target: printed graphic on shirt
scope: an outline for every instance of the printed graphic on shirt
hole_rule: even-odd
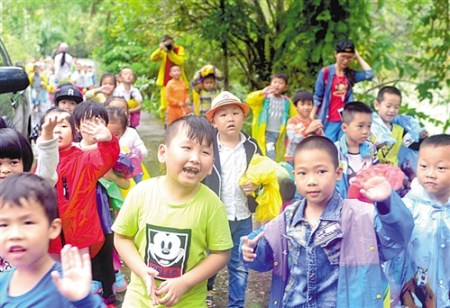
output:
[[[157,270],[160,274],[156,278],[164,280],[170,278],[177,278],[184,274],[186,270],[187,261],[191,238],[191,229],[180,229],[168,228],[147,224],[146,231],[147,246],[146,248],[145,261],[148,266]]]
[[[402,307],[419,307],[416,305],[420,303],[422,307],[437,307],[436,304],[435,293],[430,286],[429,278],[427,272],[429,270],[418,267],[418,269],[413,278],[406,283],[405,284],[402,289],[400,297]]]
[[[344,98],[346,94],[348,89],[348,85],[346,82],[345,77],[341,78],[339,76],[336,83],[334,86],[333,92],[333,96],[340,97]]]
[[[379,159],[381,163],[390,163],[388,157],[389,154],[392,149],[394,148],[395,144],[391,144],[391,145],[386,144],[379,150],[380,156],[379,154]]]

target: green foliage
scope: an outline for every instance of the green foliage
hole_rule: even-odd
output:
[[[139,77],[136,83],[145,95],[144,106],[153,111],[158,108],[159,90],[155,85],[159,64],[149,61],[150,54],[159,44],[162,35],[171,34],[177,43],[186,48],[187,56],[185,67],[189,77],[204,64],[212,63],[225,72],[229,88],[243,98],[250,91],[267,85],[270,75],[277,72],[285,72],[290,76],[289,94],[300,88],[312,90],[318,71],[324,66],[335,62],[334,50],[337,40],[349,37],[355,42],[359,54],[373,67],[376,77],[372,83],[367,82],[355,87],[355,98],[368,102],[373,101],[376,91],[383,85],[412,85],[405,88],[407,95],[417,96],[418,102],[439,105],[449,104],[450,71],[449,0],[360,1],[340,0],[287,0],[265,1],[237,0],[163,0],[145,1],[111,0],[51,0],[41,1],[35,0],[23,1],[3,0],[2,38],[10,51],[14,61],[25,61],[33,57],[48,56],[60,40],[69,43],[71,54],[77,57],[90,57],[100,64],[101,71],[117,72],[124,66],[132,67]],[[427,115],[415,111],[412,105],[403,110],[442,127],[449,128],[448,119],[428,119]]]

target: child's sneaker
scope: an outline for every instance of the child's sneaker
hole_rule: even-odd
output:
[[[99,294],[103,292],[102,283],[99,281],[93,280],[91,283],[91,293],[95,294]]]
[[[116,282],[114,284],[114,288],[115,292],[122,292],[126,290],[127,288],[127,283],[125,277],[121,272],[120,270],[115,272],[115,278]]]

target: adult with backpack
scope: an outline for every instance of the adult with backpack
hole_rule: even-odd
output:
[[[340,139],[343,133],[341,128],[342,122],[340,114],[345,104],[353,101],[353,95],[352,88],[355,83],[366,80],[370,80],[374,77],[374,73],[369,65],[357,52],[352,41],[348,39],[340,41],[336,46],[335,53],[336,63],[325,67],[321,69],[318,76],[315,85],[314,98],[314,106],[310,115],[313,119],[317,114],[323,125],[325,135],[334,142]],[[348,67],[354,58],[357,60],[362,69],[361,71],[356,71]]]

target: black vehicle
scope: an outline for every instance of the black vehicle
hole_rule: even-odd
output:
[[[4,121],[8,127],[14,127],[24,135],[28,137],[31,131],[31,123],[30,108],[27,97],[26,91],[25,91],[29,84],[29,80],[27,74],[23,68],[13,66],[11,60],[1,39],[0,40],[0,116]]]

